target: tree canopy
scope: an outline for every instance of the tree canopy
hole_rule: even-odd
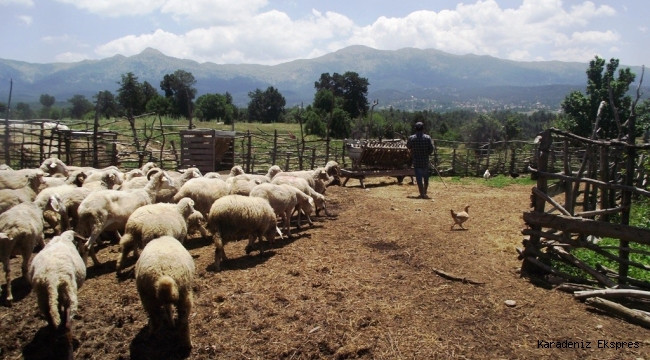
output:
[[[623,135],[620,124],[626,121],[630,114],[632,99],[627,94],[630,84],[635,80],[635,74],[628,68],[619,70],[616,77],[616,71],[619,65],[619,60],[612,58],[607,65],[604,59],[597,56],[590,62],[587,72],[587,85],[585,93],[578,91],[573,91],[564,99],[561,106],[567,118],[562,127],[580,136],[589,137],[593,135],[594,125],[601,102],[606,102],[599,122],[596,136],[602,138],[618,138]]]
[[[248,107],[248,116],[249,120],[256,120],[267,123],[277,122],[285,110],[286,100],[275,87],[271,86],[264,91],[259,88],[248,94],[250,101]]]

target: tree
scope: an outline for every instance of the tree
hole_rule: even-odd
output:
[[[326,137],[326,125],[319,114],[310,106],[308,106],[304,114],[305,124],[305,133],[308,135],[313,135],[321,137]]]
[[[495,118],[485,114],[481,114],[474,120],[464,126],[463,131],[465,141],[479,143],[486,143],[492,141],[497,141],[501,139],[501,132],[502,126]]]
[[[173,105],[170,98],[166,98],[158,94],[157,94],[148,101],[146,107],[146,112],[154,112],[158,115],[162,116],[171,114],[172,112]]]
[[[42,106],[47,108],[51,108],[55,102],[55,97],[48,94],[42,94],[39,100]]]
[[[172,111],[172,116],[178,117],[183,116],[190,119],[192,116],[193,106],[192,102],[196,96],[197,91],[194,87],[196,81],[193,75],[189,72],[182,70],[177,70],[172,74],[167,74],[161,82],[160,87],[164,92],[166,98],[170,99],[173,106]]]
[[[50,116],[51,108],[55,101],[55,97],[47,94],[42,94],[39,99],[40,103],[41,103],[42,107],[40,111],[40,117],[43,118],[49,118]]]
[[[117,101],[125,113],[126,116],[130,118],[142,114],[145,107],[144,99],[145,99],[142,86],[138,81],[138,78],[131,72],[126,73],[121,76],[120,88],[116,91],[118,92]]]
[[[277,122],[284,110],[286,103],[285,99],[276,88],[270,86],[263,92],[258,88],[253,92],[249,92],[248,96],[251,100],[248,106],[248,112],[249,120],[258,120],[264,123],[268,123]]]
[[[328,73],[322,73],[320,79],[314,84],[317,91],[325,89],[331,91],[334,96],[342,99],[341,108],[348,113],[350,118],[356,118],[367,114],[369,107],[367,99],[368,85],[368,79],[360,77],[358,73],[349,71],[341,75],[335,72],[332,76]]]
[[[85,114],[93,110],[94,108],[93,104],[82,95],[74,95],[73,97],[67,100],[71,105],[70,112],[70,116],[74,119],[82,119]]]
[[[203,121],[207,121],[219,119],[223,120],[225,124],[231,124],[233,120],[234,110],[234,106],[230,103],[228,103],[228,96],[217,94],[205,94],[196,99],[196,117]]]
[[[629,68],[619,70],[618,77],[614,78],[620,60],[612,58],[605,67],[605,60],[597,56],[590,63],[586,72],[588,80],[585,94],[579,91],[571,92],[560,105],[568,118],[562,123],[567,130],[584,137],[591,137],[593,133],[593,128],[601,102],[605,101],[606,105],[598,125],[599,129],[597,137],[606,138],[617,138],[624,135],[616,121],[616,115],[622,124],[629,117],[632,98],[626,95],[630,85],[636,77]],[[610,105],[610,88],[612,97],[615,110]]]
[[[98,111],[100,115],[107,119],[116,116],[118,112],[118,105],[115,99],[115,97],[110,91],[106,90],[104,91],[100,91],[95,97],[96,102]]]
[[[18,102],[16,105],[15,117],[18,119],[25,120],[32,119],[34,114],[33,110],[31,110],[30,105],[26,103],[22,102]]]
[[[646,99],[645,101],[638,105],[635,110],[637,115],[635,125],[636,123],[636,127],[635,136],[646,136],[646,134],[650,134],[650,99]]]
[[[351,133],[351,121],[347,112],[342,109],[338,108],[333,111],[332,118],[330,128],[330,136],[336,138],[346,138],[350,137]]]

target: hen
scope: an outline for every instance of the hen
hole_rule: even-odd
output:
[[[465,229],[462,224],[468,220],[469,218],[468,210],[470,206],[468,204],[462,212],[455,212],[452,208],[451,211],[451,215],[454,221],[454,223],[451,228],[450,230],[454,230],[452,229],[457,225],[458,225],[463,229]]]

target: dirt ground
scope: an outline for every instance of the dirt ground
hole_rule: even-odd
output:
[[[206,270],[213,261],[213,246],[209,240],[191,239],[185,242],[196,263],[193,308],[190,321],[193,349],[184,353],[178,350],[172,329],[167,328],[155,336],[148,336],[147,321],[131,275],[118,280],[114,268],[119,246],[111,244],[97,253],[108,264],[100,269],[90,266],[87,280],[79,292],[79,311],[72,324],[76,359],[518,359],[625,359],[650,358],[650,332],[592,309],[565,293],[538,287],[519,275],[520,262],[514,247],[521,245],[522,214],[530,202],[530,186],[513,185],[500,189],[479,184],[467,185],[435,181],[428,192],[433,200],[414,199],[418,187],[407,183],[399,186],[393,178],[373,178],[366,181],[367,189],[362,189],[354,179],[345,187],[330,187],[327,192],[332,217],[315,217],[315,227],[304,227],[290,239],[276,240],[276,247],[259,256],[257,250],[246,256],[244,241],[229,243],[225,248],[228,258],[219,273]],[[35,297],[23,278],[12,283],[16,300],[12,308],[0,307],[0,357],[6,359],[53,359],[62,340],[54,338],[37,308]],[[465,230],[451,230],[450,208],[460,210],[467,204],[471,205]],[[434,268],[484,285],[448,280],[433,272]],[[15,275],[19,275],[19,257],[11,260]],[[614,342],[632,342],[630,347],[615,349]],[[515,307],[505,306],[505,300],[515,300]],[[573,348],[556,348],[560,346],[571,343]]]

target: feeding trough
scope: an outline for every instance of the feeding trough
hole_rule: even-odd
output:
[[[397,178],[399,184],[401,184],[405,176],[410,176],[412,180],[414,175],[414,170],[411,166],[412,159],[410,151],[406,148],[406,141],[398,139],[384,140],[359,140],[345,139],[345,145],[346,153],[352,163],[352,167],[341,169],[341,177],[345,178],[342,184],[344,187],[350,178],[358,179],[362,187],[365,188],[363,181],[366,177],[388,176]]]

